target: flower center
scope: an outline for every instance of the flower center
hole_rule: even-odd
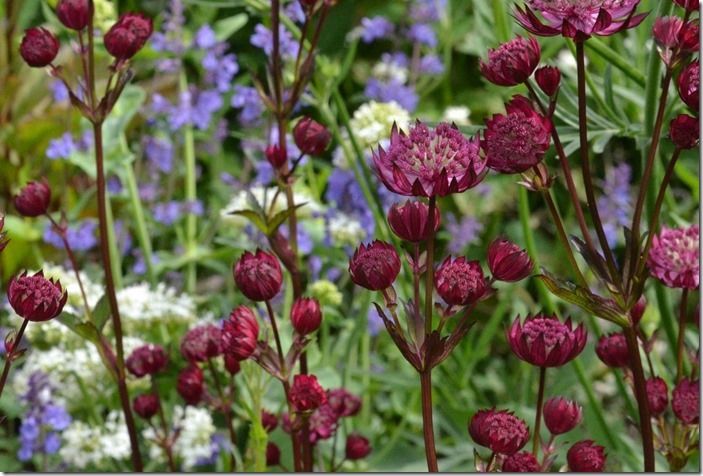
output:
[[[564,324],[554,319],[537,318],[526,321],[523,327],[523,334],[527,336],[527,339],[530,344],[541,336],[548,349],[564,342],[569,337],[569,330]]]

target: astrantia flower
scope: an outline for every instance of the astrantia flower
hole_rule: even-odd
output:
[[[627,367],[629,364],[629,354],[626,340],[623,333],[614,333],[601,336],[596,346],[596,353],[602,362],[610,367],[617,368]]]
[[[290,402],[295,410],[299,412],[304,412],[314,410],[327,402],[327,394],[318,382],[316,376],[312,375],[295,375],[293,383],[290,389],[289,396]]]
[[[597,444],[591,440],[584,440],[574,444],[567,452],[567,460],[570,472],[603,472],[606,460],[605,448]]]
[[[579,424],[582,418],[582,409],[579,404],[561,397],[550,398],[544,405],[543,410],[545,424],[549,430],[553,435],[557,435],[569,432]]]
[[[133,407],[136,414],[147,420],[156,415],[159,409],[160,403],[158,395],[154,394],[143,394],[136,397],[133,401]]]
[[[283,279],[281,268],[278,259],[273,255],[265,252],[261,250],[257,250],[255,254],[247,251],[243,254],[236,264],[233,270],[234,278],[237,286],[245,296],[254,301],[266,301],[271,299],[280,291]]]
[[[45,28],[37,27],[27,29],[20,45],[20,54],[26,63],[31,67],[44,67],[50,65],[57,55],[59,50],[60,45],[56,36]]]
[[[276,466],[280,464],[281,453],[279,448],[276,444],[272,442],[268,442],[266,449],[266,466]]]
[[[25,272],[19,276],[12,279],[9,284],[7,293],[9,302],[15,312],[21,317],[30,321],[38,322],[52,319],[61,313],[68,297],[60,282],[45,278],[41,270],[35,274],[30,276]]]
[[[51,190],[46,180],[43,179],[39,181],[30,181],[21,189],[19,193],[14,199],[14,204],[16,209],[22,216],[29,217],[36,217],[46,213],[50,204],[51,198]]]
[[[674,0],[675,3],[684,8],[688,11],[691,12],[698,11],[700,6],[699,1],[700,0]]]
[[[666,409],[668,405],[668,388],[666,383],[661,377],[651,377],[646,380],[646,389],[650,413],[655,417],[663,413]]]
[[[513,352],[521,359],[539,367],[555,367],[562,366],[576,357],[583,349],[586,343],[587,335],[583,323],[574,329],[570,318],[563,323],[559,321],[557,317],[541,314],[533,316],[528,316],[522,325],[518,316],[507,332],[507,338]]]
[[[458,129],[446,123],[441,123],[433,130],[418,120],[407,135],[394,124],[391,133],[390,145],[387,152],[382,146],[372,156],[378,176],[390,191],[403,195],[433,197],[462,192],[480,183],[486,172],[486,162],[479,154],[479,142],[476,138],[466,139]]]
[[[343,388],[338,388],[336,389],[328,390],[327,395],[328,405],[334,410],[338,417],[347,417],[356,415],[359,411],[361,407],[361,399],[357,396],[352,394]]]
[[[309,418],[310,426],[309,439],[310,443],[314,444],[321,440],[323,440],[331,438],[337,430],[339,417],[329,404],[323,404],[312,413]]]
[[[529,438],[529,431],[525,422],[513,415],[513,413],[506,410],[485,409],[487,410],[479,410],[472,418],[469,425],[469,432],[471,437],[477,444],[489,448],[494,452],[509,455],[513,454],[520,450],[527,442]]]
[[[391,229],[397,236],[404,240],[416,243],[426,240],[430,234],[436,232],[440,224],[440,213],[438,208],[434,208],[434,215],[430,220],[428,204],[418,201],[408,201],[402,204],[395,203],[388,212],[388,222]]]
[[[443,262],[436,271],[435,282],[436,289],[438,293],[447,304],[454,305],[465,305],[470,304],[478,300],[485,294],[487,287],[486,281],[481,267],[479,261],[469,261],[463,257],[459,257],[453,260],[450,255]]]
[[[265,410],[262,410],[261,415],[261,420],[263,428],[269,433],[276,429],[278,425],[278,418],[276,415],[269,412]]]
[[[517,95],[506,105],[506,114],[497,114],[487,121],[483,139],[481,145],[486,155],[486,162],[488,167],[502,173],[521,173],[531,168],[540,162],[549,147],[552,127],[551,121],[533,109],[528,99],[523,96]]]
[[[371,452],[371,447],[368,439],[358,434],[350,434],[347,438],[345,450],[345,455],[347,459],[352,461],[362,459],[369,455]]]
[[[681,71],[677,83],[679,95],[685,104],[695,111],[699,111],[699,101],[700,69],[699,61],[697,60],[692,62]]]
[[[495,48],[488,51],[488,62],[480,61],[480,71],[490,82],[502,86],[514,86],[523,83],[530,77],[540,61],[540,45],[534,38],[524,38],[519,36]]]
[[[698,145],[700,133],[699,120],[687,114],[680,114],[673,119],[670,123],[669,135],[675,146],[681,149],[690,149],[694,148]]]
[[[502,472],[507,473],[536,472],[540,472],[540,465],[536,457],[531,453],[527,451],[523,451],[514,454],[506,458],[503,463]]]
[[[126,361],[126,366],[130,373],[138,377],[142,377],[146,375],[152,375],[165,369],[168,363],[168,356],[165,351],[161,346],[152,344],[147,344],[136,349],[130,354]]]
[[[320,326],[322,319],[320,304],[317,299],[304,297],[296,300],[291,309],[291,323],[294,329],[301,335],[307,335],[317,330]]]
[[[190,362],[204,362],[222,354],[222,346],[221,342],[222,338],[220,329],[214,325],[210,324],[206,324],[194,328],[188,331],[182,339],[180,349],[183,356]]]
[[[652,246],[648,258],[648,264],[651,274],[667,286],[672,288],[695,289],[699,287],[699,225],[693,225],[687,228],[671,228],[663,227],[659,234],[653,237]]]
[[[153,31],[153,23],[152,19],[138,13],[125,13],[118,20],[103,37],[104,43],[107,50],[110,54],[118,60],[123,61],[130,59],[146,44]]]
[[[384,290],[392,285],[400,271],[401,265],[400,259],[398,254],[394,247],[390,244],[376,239],[375,241],[367,245],[362,244],[355,252],[349,262],[349,271],[352,281],[356,284],[367,289],[374,291]]]
[[[179,373],[177,381],[177,390],[186,403],[193,405],[197,404],[201,399],[205,390],[204,385],[204,376],[202,370],[196,366],[192,365]]]
[[[658,47],[659,53],[663,61],[666,65],[671,67],[678,63],[681,59],[698,50],[699,46],[699,27],[697,23],[692,22],[684,23],[680,17],[674,16],[656,18],[652,31],[653,36]]]
[[[592,35],[605,36],[638,26],[648,14],[635,14],[635,10],[640,0],[526,0],[524,10],[517,6],[515,13],[515,18],[527,31],[540,36],[555,36],[560,34],[566,37],[581,41],[587,39]],[[544,22],[537,17],[535,11],[542,15]]]
[[[56,8],[56,14],[61,23],[68,28],[78,31],[82,30],[88,25],[90,17],[92,14],[92,3],[87,0],[60,0]]]
[[[489,267],[494,278],[502,281],[511,282],[519,281],[528,276],[532,272],[533,264],[527,252],[514,243],[504,238],[496,238],[490,245],[488,251],[488,257]]]
[[[258,323],[252,310],[248,307],[243,305],[235,308],[231,313],[229,319],[224,322],[222,332],[222,347],[224,354],[233,356],[237,360],[245,360],[253,354],[256,348],[259,329]]]
[[[561,72],[557,67],[551,66],[543,66],[535,71],[535,79],[538,85],[543,92],[550,97],[554,95],[559,88],[561,77]]]
[[[672,398],[672,408],[676,417],[684,423],[689,425],[698,424],[700,419],[700,384],[699,380],[691,380],[687,378],[679,382],[673,391]]]

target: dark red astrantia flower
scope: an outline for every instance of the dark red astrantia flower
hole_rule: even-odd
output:
[[[562,397],[556,397],[548,400],[544,405],[543,412],[545,424],[552,434],[557,435],[569,432],[579,424],[582,418],[582,408],[578,403],[566,399]]]
[[[602,362],[606,364],[607,366],[615,368],[628,367],[630,362],[626,339],[623,333],[614,333],[601,336],[596,346],[596,353]]]
[[[319,302],[314,298],[307,298],[303,297],[296,300],[291,309],[291,322],[294,329],[301,335],[306,335],[316,331],[320,326],[322,319],[322,314]]]
[[[352,461],[362,459],[369,455],[371,452],[371,446],[368,439],[358,434],[350,434],[347,438],[345,452],[346,458]]]
[[[584,440],[576,443],[567,451],[567,460],[570,472],[603,472],[606,460],[605,448],[597,444],[591,440]]]
[[[533,264],[527,252],[514,243],[504,238],[496,238],[490,245],[488,251],[488,257],[489,267],[494,278],[501,281],[510,282],[514,282],[519,281],[529,276],[533,269]]]
[[[20,54],[26,63],[31,67],[44,67],[50,65],[56,57],[58,53],[60,44],[56,36],[45,28],[37,27],[26,30],[20,45]]]
[[[479,261],[469,261],[463,257],[459,257],[453,260],[450,255],[442,263],[436,271],[435,280],[435,286],[438,293],[447,304],[461,306],[470,304],[477,301],[485,294],[488,287],[481,267]]]
[[[548,96],[552,97],[557,91],[560,85],[561,75],[560,71],[557,67],[549,66],[545,66],[537,69],[535,72],[535,80],[542,91]]]
[[[454,126],[442,122],[433,130],[418,120],[407,135],[394,124],[391,132],[390,145],[387,152],[381,145],[372,155],[376,171],[380,179],[390,191],[402,195],[432,197],[462,192],[479,184],[486,174],[486,161],[479,154],[479,142],[477,138],[468,139]]]
[[[318,382],[316,376],[312,375],[295,375],[289,394],[290,401],[294,409],[299,412],[306,412],[314,410],[327,402],[327,394]]]
[[[653,237],[652,244],[647,263],[651,274],[668,287],[693,290],[699,287],[699,276],[700,272],[699,257],[699,226],[695,224],[685,228],[674,228],[662,227],[661,231]]]
[[[480,61],[480,69],[485,78],[494,84],[502,86],[514,86],[523,83],[530,77],[540,61],[540,45],[534,38],[524,38],[519,36],[495,48],[488,51],[488,62]]]
[[[338,417],[347,417],[356,415],[359,411],[361,407],[361,400],[358,396],[354,395],[343,388],[338,388],[336,389],[328,390],[327,395],[328,405],[334,410]]]
[[[153,31],[153,20],[139,13],[126,13],[120,17],[117,21],[104,36],[104,43],[107,50],[110,54],[118,60],[123,61],[131,59],[147,42]]]
[[[399,256],[394,247],[390,244],[379,240],[376,240],[367,245],[362,244],[355,252],[349,263],[349,271],[352,281],[356,284],[369,290],[378,291],[389,288],[395,280],[401,268],[401,264]]]
[[[564,365],[580,354],[585,347],[587,336],[583,323],[574,329],[570,318],[563,323],[554,315],[539,314],[534,316],[528,316],[522,325],[518,316],[507,331],[507,338],[512,350],[520,359],[539,367],[556,367]]]
[[[683,69],[679,75],[677,82],[678,91],[682,100],[687,106],[696,111],[699,111],[699,98],[700,70],[699,60],[695,60]]]
[[[262,425],[265,430],[269,433],[276,429],[278,425],[278,417],[274,414],[270,413],[266,410],[262,410],[261,415]]]
[[[136,414],[145,419],[148,420],[158,413],[160,404],[158,395],[152,394],[143,394],[136,397],[133,402],[133,407]]]
[[[41,270],[35,274],[30,276],[25,272],[13,278],[9,283],[7,293],[9,302],[16,314],[25,319],[35,322],[47,321],[59,315],[62,311],[68,296],[58,280],[46,279]]]
[[[691,149],[696,147],[699,143],[700,128],[698,119],[686,114],[680,114],[673,119],[670,123],[669,136],[676,147],[682,149]]]
[[[39,181],[31,181],[21,189],[18,195],[14,199],[14,204],[16,209],[22,216],[29,217],[37,217],[45,214],[49,207],[51,199],[51,190],[46,180],[43,179]]]
[[[700,7],[699,0],[674,0],[675,3],[682,7],[686,9],[687,11],[692,12],[698,11]]]
[[[319,156],[326,150],[331,140],[331,135],[326,127],[309,117],[303,117],[296,125],[293,131],[293,135],[296,145],[303,153],[314,156]]]
[[[244,360],[250,357],[256,349],[259,330],[258,322],[253,312],[249,307],[241,305],[235,308],[231,313],[228,319],[223,323],[222,334],[222,349],[225,355],[231,356],[240,361]]]
[[[203,396],[204,392],[204,376],[201,369],[196,366],[192,365],[180,372],[177,381],[177,390],[186,403],[192,405],[199,403]]]
[[[78,31],[80,31],[87,27],[92,13],[91,9],[92,3],[88,0],[60,0],[56,8],[56,14],[61,23],[68,28]]]
[[[236,264],[233,271],[235,281],[239,290],[248,298],[254,301],[267,301],[273,298],[280,290],[282,285],[283,279],[282,271],[278,260],[275,256],[257,248],[255,255],[248,251],[244,252]]]
[[[691,380],[687,378],[680,381],[673,390],[672,399],[672,408],[676,417],[682,422],[689,425],[698,425],[700,418],[700,384],[699,380]]]
[[[666,409],[668,405],[668,387],[665,381],[659,377],[651,377],[646,380],[646,389],[650,413],[655,417],[662,414]]]
[[[281,453],[279,447],[274,443],[269,441],[267,444],[266,453],[266,462],[267,466],[271,467],[272,466],[276,466],[280,464]]]
[[[183,336],[180,347],[182,355],[190,362],[205,362],[210,359],[218,356],[222,354],[221,331],[217,326],[210,324],[206,324],[192,328]]]
[[[162,346],[151,344],[146,344],[135,349],[126,360],[126,366],[129,372],[135,376],[140,378],[146,375],[152,375],[164,370],[168,363],[168,356]]]
[[[407,201],[402,204],[397,203],[392,205],[388,213],[388,222],[391,229],[398,237],[406,241],[416,243],[424,241],[428,239],[431,233],[436,232],[440,224],[440,214],[439,209],[435,207],[435,212],[430,224],[429,210],[429,206],[423,202],[417,201]]]
[[[503,461],[502,472],[505,473],[540,472],[540,465],[535,456],[531,453],[527,451],[522,451],[509,456]]]
[[[529,438],[529,431],[525,422],[513,415],[513,413],[506,410],[484,409],[477,412],[472,418],[469,425],[469,431],[470,435],[475,442],[480,445],[488,448],[497,453],[512,455],[521,449],[527,442]]]
[[[669,67],[673,67],[692,53],[699,49],[699,27],[697,23],[692,22],[684,23],[682,19],[676,16],[659,17],[655,21],[652,31],[662,61]]]
[[[552,125],[550,120],[534,110],[529,100],[523,96],[517,95],[506,105],[506,114],[497,114],[487,121],[481,145],[485,153],[488,167],[499,172],[509,174],[525,172],[541,162],[550,145]]]

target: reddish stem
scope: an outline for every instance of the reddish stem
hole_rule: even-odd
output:
[[[422,401],[423,430],[426,458],[429,472],[439,472],[438,468],[433,427],[432,393],[431,372],[431,368],[420,372],[420,377]]]
[[[9,351],[6,349],[5,363],[2,374],[0,377],[0,396],[1,396],[5,386],[9,373],[12,362],[18,346],[26,328],[30,320],[24,319],[22,324],[17,334],[13,340],[13,348]]]

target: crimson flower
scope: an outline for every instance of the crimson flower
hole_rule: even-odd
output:
[[[168,356],[162,346],[151,344],[146,344],[135,349],[126,360],[126,366],[129,372],[135,376],[140,378],[146,375],[152,375],[164,370],[168,363]]]
[[[335,412],[340,417],[347,417],[356,415],[359,411],[361,407],[361,399],[357,396],[352,394],[343,388],[338,388],[336,389],[328,390],[327,397],[328,404]]]
[[[517,94],[506,106],[507,115],[497,114],[487,121],[481,145],[485,153],[488,167],[499,172],[510,174],[524,172],[538,164],[542,159],[550,144],[552,127],[551,121],[534,110],[529,100],[523,96]]]
[[[468,261],[463,257],[459,257],[453,260],[450,255],[442,263],[436,271],[435,280],[435,286],[438,293],[447,304],[460,306],[470,304],[480,299],[485,293],[488,287],[481,267],[479,261]]]
[[[607,366],[615,368],[620,368],[629,366],[630,360],[626,339],[623,333],[611,333],[613,334],[601,336],[596,346],[596,354]]]
[[[530,452],[526,451],[522,451],[509,456],[504,460],[502,468],[502,473],[520,473],[524,472],[529,473],[536,472],[540,472],[540,465],[536,457]]]
[[[280,464],[281,452],[278,446],[274,443],[269,441],[266,448],[266,466],[276,466]]]
[[[529,431],[526,424],[523,420],[516,417],[513,413],[506,410],[484,409],[477,412],[472,418],[469,425],[469,431],[470,435],[475,442],[480,445],[490,449],[494,452],[508,455],[512,455],[521,449],[527,442],[529,438]]]
[[[109,53],[118,60],[125,61],[133,57],[147,42],[153,31],[153,20],[139,13],[126,13],[120,17],[116,23],[105,34],[103,39],[106,48]]]
[[[56,36],[45,28],[37,27],[26,30],[20,45],[20,54],[26,63],[31,67],[44,67],[50,65],[56,57],[58,53],[60,44]]]
[[[699,287],[699,225],[692,225],[687,228],[671,228],[663,227],[659,234],[653,237],[652,246],[648,256],[648,266],[652,275],[658,279],[665,285],[672,288],[695,289]]]
[[[314,444],[320,440],[323,440],[331,438],[337,430],[338,426],[339,417],[331,406],[327,403],[322,405],[313,411],[309,418],[310,426],[309,439],[310,443]]]
[[[550,66],[544,66],[535,70],[535,79],[539,87],[546,95],[551,97],[554,96],[558,89],[560,84],[561,76],[560,70],[556,67]]]
[[[670,123],[669,136],[676,147],[682,149],[691,149],[696,147],[699,143],[699,137],[700,133],[699,120],[687,114],[680,114],[673,119]]]
[[[80,31],[87,27],[92,13],[92,3],[88,0],[60,0],[56,8],[56,14],[61,23],[68,28],[78,31]]]
[[[674,389],[672,395],[672,408],[675,415],[681,422],[690,425],[698,424],[700,419],[700,384],[699,380],[692,380],[685,378],[678,383]]]
[[[293,135],[296,145],[303,153],[314,156],[319,156],[326,150],[331,140],[331,135],[326,127],[309,117],[303,117],[296,125],[293,131]]]
[[[556,367],[561,366],[572,360],[581,353],[585,346],[587,338],[586,331],[582,323],[574,330],[570,317],[563,323],[555,316],[540,314],[533,316],[528,316],[522,325],[518,316],[507,332],[507,338],[513,352],[522,360],[539,367]]]
[[[557,435],[569,432],[579,424],[582,418],[582,409],[579,404],[561,397],[556,397],[548,400],[544,405],[543,412],[545,424],[549,430],[553,435]]]
[[[532,75],[540,60],[540,44],[533,38],[525,38],[519,36],[501,45],[496,49],[491,49],[488,53],[488,62],[480,61],[480,69],[485,78],[494,84],[502,86],[514,86],[523,83]]]
[[[301,335],[306,335],[316,331],[320,326],[322,319],[322,315],[319,302],[314,298],[299,298],[294,303],[291,309],[291,322],[294,329]]]
[[[606,36],[611,35],[627,29],[635,27],[643,21],[647,14],[634,14],[640,0],[525,0],[524,10],[517,6],[514,15],[519,24],[528,31],[538,36],[554,36],[561,35],[579,41],[587,40],[591,35]],[[543,22],[534,12],[539,12],[542,16]]]
[[[194,365],[191,365],[179,373],[177,381],[177,390],[178,392],[187,404],[194,405],[198,403],[202,399],[204,392],[204,376],[202,370],[198,367]]]
[[[414,127],[410,128],[409,134],[399,130],[396,124],[393,125],[388,152],[381,145],[373,154],[373,160],[378,176],[388,189],[400,195],[433,197],[462,192],[479,184],[486,173],[486,161],[479,155],[479,142],[477,138],[467,139],[455,126],[440,122],[434,130],[418,120]]]
[[[488,257],[489,267],[494,278],[501,281],[510,282],[520,281],[531,274],[533,268],[533,264],[527,252],[514,243],[504,238],[496,238],[490,245],[488,251]]]
[[[650,413],[655,417],[663,413],[666,409],[668,405],[668,388],[666,382],[659,377],[651,377],[646,380],[646,389]]]
[[[290,401],[294,409],[299,412],[306,412],[314,410],[327,402],[327,397],[326,393],[319,383],[316,376],[312,375],[295,375],[289,394]]]
[[[158,395],[152,394],[143,394],[136,397],[133,402],[133,407],[136,414],[145,419],[148,420],[158,413],[160,403]]]
[[[584,440],[576,443],[567,451],[567,460],[570,472],[603,472],[606,460],[605,448],[597,444],[591,440]]]
[[[210,359],[218,356],[222,354],[222,332],[217,326],[210,324],[206,324],[192,328],[183,336],[180,347],[181,354],[190,362],[205,362]]]
[[[693,12],[698,11],[700,6],[699,1],[700,0],[674,0],[675,3],[684,8],[689,12]]]
[[[278,424],[278,417],[274,414],[270,413],[265,410],[262,410],[261,415],[262,425],[268,434],[277,428]]]
[[[687,106],[696,111],[699,111],[699,97],[700,69],[699,61],[695,60],[685,67],[680,73],[677,81],[678,91],[682,100]]]
[[[699,27],[697,23],[692,22],[684,23],[680,17],[675,16],[659,17],[655,20],[652,31],[653,36],[658,47],[659,53],[662,60],[667,66],[672,67],[677,64],[682,59],[699,49]]]
[[[253,312],[249,307],[241,305],[233,309],[228,319],[223,323],[222,334],[222,349],[226,356],[231,356],[239,361],[247,359],[253,354],[256,349],[259,330],[259,326],[256,317]]]
[[[406,241],[417,243],[427,240],[431,234],[438,230],[440,223],[440,213],[438,208],[434,207],[435,213],[431,219],[429,215],[429,206],[421,201],[407,201],[402,204],[396,203],[392,205],[388,213],[388,222],[391,229],[398,237]]]
[[[235,375],[239,373],[241,369],[240,360],[234,355],[230,353],[225,353],[223,356],[224,364],[225,368],[230,375]]]
[[[16,209],[22,216],[29,217],[36,217],[45,214],[49,207],[51,199],[51,190],[46,180],[43,179],[39,181],[30,181],[21,189],[19,193],[14,199],[14,204]]]
[[[271,165],[274,169],[278,169],[282,167],[287,161],[287,154],[284,153],[278,145],[269,145],[265,150],[265,154],[266,158]]]
[[[16,314],[25,319],[35,322],[47,321],[59,315],[62,311],[68,296],[58,280],[46,279],[41,270],[35,274],[30,276],[25,272],[10,281],[7,293],[9,302]]]
[[[367,245],[362,244],[355,252],[349,263],[349,271],[352,281],[356,284],[369,290],[376,291],[387,289],[392,285],[400,271],[401,265],[400,259],[398,254],[394,247],[390,244],[379,240],[376,240]]]
[[[368,439],[358,434],[350,434],[347,438],[345,451],[345,455],[347,459],[352,461],[362,459],[370,454],[372,449]]]
[[[248,251],[244,252],[236,264],[233,270],[234,279],[237,286],[246,297],[254,301],[267,301],[273,298],[280,290],[282,285],[283,279],[282,271],[278,260],[275,256],[257,248],[255,255]]]

